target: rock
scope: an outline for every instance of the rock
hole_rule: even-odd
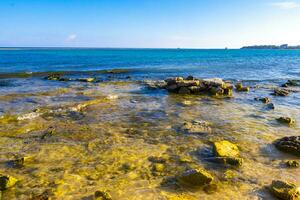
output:
[[[215,157],[211,159],[212,161],[224,164],[227,164],[235,166],[242,166],[243,160],[243,159],[239,157],[239,151],[238,147],[234,144],[228,141],[224,140],[225,141],[215,142],[214,141],[213,148],[215,156]]]
[[[18,180],[17,179],[13,177],[8,175],[4,175],[0,174],[0,191],[3,191],[9,188],[14,186]]]
[[[269,103],[272,101],[267,97],[263,97],[265,98],[255,98],[256,101],[260,101],[264,103]]]
[[[181,131],[188,134],[207,134],[212,132],[212,130],[209,123],[205,121],[199,121],[195,120],[191,122],[185,122],[181,128]]]
[[[289,95],[289,91],[285,89],[282,89],[278,88],[276,89],[275,89],[273,93],[272,94],[272,95],[279,96],[288,96]]]
[[[34,196],[29,200],[47,200],[51,199],[51,196],[53,196],[53,192],[51,190],[48,190],[44,191],[42,194]]]
[[[46,77],[45,78],[45,79],[50,80],[60,80],[60,78],[61,78],[59,74],[51,74]]]
[[[17,159],[7,161],[6,164],[8,167],[16,168],[20,168],[24,166],[25,162],[26,162],[32,158],[28,156],[24,156],[26,157],[17,158]]]
[[[154,164],[152,169],[154,170],[152,171],[159,172],[163,172],[165,169],[165,165],[160,163],[156,163]]]
[[[275,109],[275,105],[272,103],[268,103],[266,106],[267,109],[274,110]]]
[[[145,81],[145,85],[149,88],[147,89],[165,89],[167,85],[167,82],[163,80],[161,81]]]
[[[188,80],[194,80],[194,77],[190,75],[185,79]]]
[[[250,90],[250,88],[248,87],[242,86],[244,85],[240,82],[238,82],[235,86],[237,91],[240,92],[249,92]]]
[[[205,192],[205,193],[210,194],[212,194],[218,191],[219,188],[217,184],[208,184],[210,185],[205,185],[203,189]]]
[[[294,86],[298,86],[298,81],[296,80],[289,80],[284,84],[283,83],[282,87]]]
[[[208,184],[210,184],[214,179],[212,175],[210,173],[203,169],[192,169],[188,170],[183,173],[177,178],[179,182],[181,182],[185,184],[188,184],[192,186],[200,186]]]
[[[286,161],[285,163],[287,167],[292,168],[298,168],[300,165],[300,163],[298,161],[294,160],[288,160],[290,161]]]
[[[272,194],[278,198],[284,200],[300,200],[300,188],[295,185],[292,183],[276,180],[274,180],[269,188]]]
[[[99,190],[95,192],[94,195],[95,199],[98,200],[112,200],[112,199],[111,195],[107,192],[102,190]]]
[[[279,117],[281,118],[277,118],[277,120],[278,122],[286,124],[291,125],[295,123],[295,119],[288,117]]]
[[[209,79],[203,79],[203,80],[207,86],[208,85],[214,87],[225,87],[226,84],[225,83],[221,78],[213,78]]]
[[[218,157],[234,157],[239,156],[239,151],[238,147],[234,144],[228,141],[224,140],[225,141],[214,142],[213,145],[214,152],[217,158]]]
[[[151,156],[147,159],[151,162],[156,163],[166,163],[167,161],[167,159],[162,157],[159,157]]]
[[[243,162],[243,159],[238,157],[214,157],[209,160],[217,163],[220,163],[226,165],[238,166],[242,166]]]
[[[300,136],[289,136],[291,137],[286,137],[279,139],[274,142],[275,147],[280,150],[289,153],[294,154],[300,156]]]
[[[179,92],[178,90],[178,94],[191,94],[191,91],[186,87],[180,87]]]

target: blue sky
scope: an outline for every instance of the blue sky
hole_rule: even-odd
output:
[[[245,45],[262,44],[278,44],[287,43],[293,45],[300,44],[300,0],[47,0],[0,0],[0,46],[45,46],[92,47],[139,47],[162,48],[222,48],[226,47],[237,48]]]

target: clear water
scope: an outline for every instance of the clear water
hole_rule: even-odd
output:
[[[293,92],[287,97],[275,97],[270,95],[274,88],[291,79],[299,80],[300,70],[300,50],[204,50],[98,49],[18,49],[18,50],[0,50],[0,174],[8,174],[20,180],[14,187],[3,192],[2,196],[3,200],[18,199],[30,199],[50,190],[50,197],[54,199],[93,199],[94,192],[98,190],[107,190],[114,199],[127,200],[138,199],[161,200],[227,199],[274,199],[266,188],[274,179],[288,181],[300,185],[300,168],[289,169],[283,164],[287,160],[296,160],[300,162],[299,158],[279,151],[272,145],[273,141],[284,136],[300,135],[300,87],[293,87]],[[170,94],[163,90],[149,90],[139,81],[146,79],[163,79],[167,77],[183,75],[192,75],[199,78],[218,77],[235,81],[240,80],[252,89],[247,93],[234,92],[231,98],[218,98],[202,95],[178,95]],[[191,188],[173,184],[164,184],[190,167],[206,168],[214,177],[218,189],[212,193],[207,193],[201,188]],[[209,162],[205,159],[212,154],[211,142],[220,140],[228,140],[238,145],[244,163],[242,167],[236,168]],[[178,129],[184,121],[203,120],[212,123],[212,135],[189,135],[183,133]],[[95,77],[105,81],[96,83],[48,81],[44,79],[45,73],[55,71],[63,72],[72,71],[65,76],[84,77]],[[166,158],[165,169],[160,174],[153,171],[153,163],[148,160],[152,156]],[[25,156],[31,157],[22,167],[15,168],[7,165],[8,161]],[[282,116],[289,116],[296,119],[296,125],[288,126],[278,123],[275,119]],[[254,100],[255,97],[270,97],[275,106],[275,110],[268,110],[265,104]],[[104,69],[127,69],[124,73],[106,73]],[[229,172],[233,174],[230,179],[224,175]],[[22,77],[25,73],[33,76]]]

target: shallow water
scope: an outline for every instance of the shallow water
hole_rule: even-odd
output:
[[[264,64],[282,60],[282,66],[291,66],[288,71],[274,67],[275,72],[260,74],[264,69],[259,69],[254,73],[246,73],[252,69],[246,66],[244,70],[232,71],[222,70],[221,66],[233,62],[237,65],[241,52],[230,52],[232,59],[215,65],[212,69],[195,71],[191,68],[192,74],[200,77],[211,76],[219,75],[231,79],[242,79],[244,84],[252,87],[249,93],[234,93],[230,99],[203,95],[180,95],[170,94],[164,90],[150,90],[139,80],[165,78],[173,74],[185,74],[191,71],[174,71],[167,73],[163,70],[154,70],[150,73],[133,71],[124,73],[101,73],[96,75],[104,82],[93,83],[49,81],[40,76],[0,79],[0,173],[16,177],[19,181],[16,186],[3,192],[3,199],[29,199],[50,190],[52,199],[93,199],[94,192],[98,190],[107,190],[114,199],[221,199],[273,199],[266,188],[274,179],[289,181],[300,185],[300,168],[288,169],[282,163],[287,160],[299,160],[299,158],[279,151],[272,145],[273,141],[284,136],[299,135],[300,127],[300,95],[298,87],[293,87],[294,91],[287,97],[276,97],[270,95],[274,88],[284,82],[286,78],[296,78],[300,68],[296,60],[300,58],[298,51],[258,52],[249,52],[245,54],[242,63],[252,66],[246,59],[248,54],[256,54],[258,61],[267,53],[272,54],[271,58],[265,59]],[[203,167],[214,175],[218,189],[210,194],[202,188],[187,187],[174,182],[174,177],[192,167]],[[238,145],[241,155],[244,160],[243,166],[238,168],[223,165],[208,161],[212,154],[212,141],[228,140]],[[204,120],[212,124],[212,134],[196,135],[183,133],[179,128],[185,121]],[[27,63],[31,71],[44,60],[51,60],[49,67],[56,57],[64,55],[67,63],[71,53],[67,51],[63,53],[25,50],[34,59],[39,54],[40,60]],[[175,49],[167,54],[154,51],[144,58],[146,63],[159,54],[164,60],[175,55],[179,57],[176,62],[181,63],[180,55]],[[211,50],[199,57],[199,52],[192,52],[190,59],[196,63],[205,57],[210,58],[212,63],[216,63],[215,51]],[[21,60],[10,69],[18,68],[22,72],[25,68],[16,67],[24,64],[25,55],[18,57],[20,51],[5,52],[6,59],[13,55]],[[289,116],[295,118],[297,123],[291,127],[276,122],[276,117]],[[155,171],[151,157],[160,157],[165,159],[164,170],[160,172]],[[266,109],[266,105],[253,98],[269,96],[275,105],[275,110]],[[6,163],[22,156],[30,157],[23,166],[11,166]],[[122,50],[112,50],[105,53],[114,56],[106,57],[107,61],[121,59]],[[99,52],[82,52],[79,49],[72,65],[86,54],[94,55],[96,61]],[[75,73],[67,76],[74,77],[86,77],[86,74]],[[2,59],[1,67],[10,65],[11,61]],[[125,57],[140,56],[141,52],[137,54],[130,52]]]

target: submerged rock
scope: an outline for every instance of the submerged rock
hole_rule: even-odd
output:
[[[6,164],[8,167],[16,168],[20,168],[24,166],[26,162],[32,158],[28,156],[24,156],[26,157],[16,158],[17,159],[7,161]]]
[[[77,81],[84,82],[94,82],[97,80],[94,78],[80,78],[76,80],[79,80]]]
[[[274,103],[268,103],[266,106],[267,109],[274,110],[275,108],[275,107]]]
[[[284,200],[300,200],[300,188],[295,185],[295,184],[287,182],[277,180],[273,180],[271,185],[270,188],[271,193],[278,198]]]
[[[240,92],[249,92],[250,91],[250,87],[242,86],[244,85],[240,82],[238,82],[238,84],[237,82],[235,86],[237,91]]]
[[[110,194],[106,191],[100,190],[99,190],[95,192],[94,195],[95,199],[98,200],[112,200],[112,198]]]
[[[275,147],[280,150],[285,152],[300,156],[300,136],[289,136],[291,137],[286,137],[279,139],[274,142]]]
[[[45,79],[50,80],[60,80],[61,77],[60,74],[51,74],[46,77],[45,78]]]
[[[181,128],[181,131],[188,134],[204,134],[211,133],[212,131],[211,126],[210,128],[210,123],[209,123],[205,121],[199,121],[195,120],[191,122],[185,122]]]
[[[286,124],[291,125],[295,123],[295,119],[288,117],[281,117],[276,119],[278,120],[276,121]]]
[[[296,80],[289,80],[284,84],[283,83],[282,87],[294,86],[298,86],[298,81]]]
[[[288,96],[290,92],[288,90],[284,89],[276,88],[278,89],[275,89],[273,93],[272,94],[272,95],[279,96]]]
[[[0,190],[2,191],[14,186],[18,180],[17,179],[13,177],[8,175],[4,175],[0,174]]]
[[[210,173],[203,169],[191,169],[186,171],[179,176],[177,177],[178,181],[184,183],[184,184],[188,184],[192,186],[200,186],[204,185],[209,184],[214,180],[214,178]]]
[[[262,98],[255,98],[256,101],[260,101],[264,103],[270,103],[271,102],[270,98],[266,97]]]
[[[300,163],[298,161],[294,160],[288,160],[290,161],[286,161],[285,163],[287,167],[292,168],[298,168],[300,165]]]

